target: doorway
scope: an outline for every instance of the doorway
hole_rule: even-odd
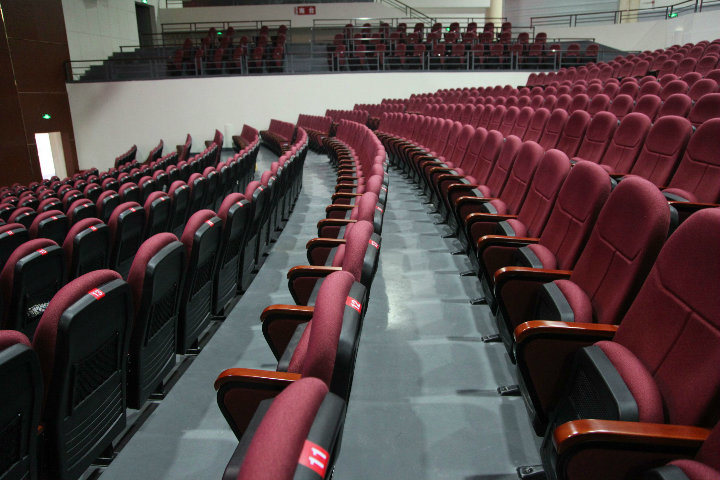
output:
[[[55,175],[61,178],[67,177],[67,173],[63,148],[61,132],[50,132],[46,133],[35,133],[35,137],[39,160],[42,178],[48,179]]]
[[[153,32],[154,16],[154,7],[151,5],[136,2],[135,5],[138,34],[139,43],[141,47],[153,47],[153,40],[152,36]]]

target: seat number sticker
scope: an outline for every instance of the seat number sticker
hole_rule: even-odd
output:
[[[105,296],[105,293],[101,290],[98,288],[96,288],[92,290],[87,293],[92,296],[96,299],[100,299]]]
[[[348,306],[352,308],[358,312],[359,313],[361,313],[362,307],[361,303],[357,300],[349,296],[346,299],[346,306]]]
[[[371,238],[369,241],[369,244],[373,246],[374,248],[379,249],[379,244],[373,240]]]
[[[299,458],[298,463],[312,470],[324,479],[329,460],[329,455],[327,451],[320,446],[306,439]]]

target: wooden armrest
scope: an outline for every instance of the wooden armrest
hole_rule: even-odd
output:
[[[592,337],[592,341],[609,340],[613,338],[618,329],[618,325],[613,325],[586,323],[572,323],[559,321],[537,320],[533,320],[522,324],[516,327],[514,334],[516,343],[524,342],[540,336],[557,338],[570,337]]]
[[[429,171],[428,170],[428,175],[432,175],[439,172],[446,172],[453,171],[453,169],[449,167],[442,167],[439,166],[435,167],[431,167]]]
[[[350,199],[361,196],[363,195],[358,193],[342,192],[337,192],[333,194],[331,198],[333,202],[334,202],[339,199],[344,199],[342,198]]]
[[[346,243],[346,240],[342,239],[324,238],[314,238],[307,242],[306,247],[308,249],[316,248],[320,247],[335,248],[338,246]]]
[[[501,214],[496,214],[480,212],[477,212],[469,214],[465,217],[465,223],[468,228],[472,224],[479,222],[500,222],[506,220],[517,218],[517,215]]]
[[[321,266],[310,265],[308,266],[297,266],[290,269],[287,274],[289,290],[295,302],[299,305],[307,305],[319,279],[326,277],[332,273],[343,270],[341,267]]]
[[[280,359],[295,331],[298,325],[305,323],[311,320],[314,312],[314,307],[291,305],[271,305],[264,310],[261,315],[262,327],[263,334],[276,359]]]
[[[326,213],[329,213],[333,211],[348,211],[353,209],[354,205],[333,204],[326,206]]]
[[[215,382],[215,388],[217,392],[217,403],[223,415],[238,439],[241,439],[260,403],[264,400],[274,398],[290,384],[300,379],[301,375],[293,373],[280,372],[239,368],[227,369],[219,375]]]
[[[441,183],[445,181],[458,180],[465,178],[461,175],[451,174],[441,174],[437,179],[437,184]],[[457,184],[451,184],[448,188],[448,189],[454,185],[456,185]],[[458,184],[458,185],[467,186],[467,184]]]
[[[325,218],[327,219],[322,219],[318,221],[317,226],[319,229],[323,227],[330,226],[345,226],[348,224],[357,222],[357,220],[343,219],[329,219]]]
[[[274,386],[284,388],[293,382],[301,378],[300,374],[293,373],[241,368],[231,368],[224,371],[215,379],[214,387],[216,391],[222,387],[234,383],[251,383],[257,385],[263,385]]]
[[[464,205],[480,205],[492,200],[496,200],[496,197],[489,197],[467,196],[461,196],[455,200],[454,204],[455,204],[456,209]]]
[[[453,193],[461,191],[467,191],[469,194],[472,190],[476,189],[480,186],[476,184],[454,183],[448,187],[448,193],[452,194]]]
[[[304,265],[302,266],[297,266],[293,267],[288,271],[287,276],[288,279],[292,280],[299,277],[303,277],[307,276],[320,278],[325,277],[336,271],[342,271],[341,267],[305,265]]]
[[[540,238],[526,237],[512,237],[500,235],[486,235],[478,239],[477,244],[477,248],[478,256],[485,249],[492,246],[514,247],[519,248],[531,244],[538,243]]]
[[[511,267],[504,267],[495,272],[494,276],[496,287],[503,283],[511,280],[518,279],[545,282],[550,282],[556,280],[569,278],[573,271],[561,270],[539,269],[527,267],[509,266]]]
[[[355,176],[349,176],[341,175],[343,176],[339,176],[337,179],[338,182],[343,181],[355,181],[359,180],[359,178]]]
[[[677,425],[590,419],[583,419],[565,423],[556,428],[553,434],[553,442],[559,454],[564,453],[583,444],[598,444],[645,445],[654,448],[663,447],[698,450],[711,431],[707,429],[691,426]]]
[[[324,265],[332,249],[336,248],[340,245],[345,244],[345,239],[320,238],[316,238],[309,241],[306,246],[307,250],[307,256],[308,262],[312,265]]]

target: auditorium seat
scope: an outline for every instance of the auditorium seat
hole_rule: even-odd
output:
[[[296,266],[291,268],[287,274],[289,291],[297,305],[314,305],[319,289],[325,278],[334,272],[340,270],[350,272],[357,282],[362,283],[366,289],[366,293],[369,293],[377,265],[381,243],[381,237],[374,233],[372,223],[362,220],[346,227],[347,232],[343,240],[336,240],[326,244],[336,246],[332,259],[324,265]],[[308,243],[308,257],[313,257],[313,250],[323,243],[334,239],[315,239]],[[357,299],[366,304],[367,298]]]
[[[687,202],[720,203],[720,157],[716,154],[720,149],[720,118],[715,118],[707,121],[700,125],[691,137],[684,154],[664,193],[669,200]]]
[[[517,232],[511,235],[489,236],[482,239],[476,245],[477,262],[481,267],[482,282],[486,285],[485,292],[494,295],[486,298],[488,304],[495,308],[495,272],[503,267],[514,266],[541,268],[549,270],[561,269],[565,270],[573,268],[590,234],[599,212],[611,192],[611,182],[609,176],[599,165],[585,161],[580,161],[574,165],[560,189],[546,224],[539,237],[524,237]]]
[[[654,94],[648,94],[639,97],[636,102],[633,111],[637,113],[642,113],[649,117],[652,120],[654,120],[662,104],[660,97]]]
[[[112,190],[105,190],[98,198],[96,204],[96,209],[97,217],[106,223],[109,222],[111,216],[116,207],[120,204],[120,197],[116,191]]]
[[[167,231],[171,216],[172,203],[170,198],[166,193],[159,191],[155,191],[150,194],[145,201],[144,205],[145,215],[145,225],[143,233],[143,239],[147,239],[159,233]]]
[[[135,254],[143,241],[143,232],[145,225],[145,210],[136,202],[126,202],[117,206],[114,210],[108,222],[110,237],[110,258],[108,264],[110,268],[120,273],[123,278],[126,278],[132,263]]]
[[[578,110],[569,115],[562,131],[554,148],[562,151],[571,158],[576,155],[579,147],[585,137],[586,131],[591,121],[590,115],[586,112],[582,110]],[[549,128],[552,121],[552,115],[546,130]],[[541,139],[541,145],[543,143]]]
[[[716,398],[720,380],[711,366],[718,358],[718,323],[720,304],[717,296],[709,296],[696,285],[713,285],[719,281],[720,210],[716,208],[698,212],[683,222],[667,241],[642,287],[618,326],[569,324],[535,321],[523,325],[514,332],[518,343],[518,369],[525,398],[534,411],[536,431],[545,433],[541,454],[544,466],[556,478],[632,478],[638,472],[678,458],[691,458],[716,421],[718,413]],[[595,399],[587,403],[577,402],[578,394]],[[713,454],[716,459],[717,446],[713,439]]]
[[[248,425],[240,427],[231,420],[234,408],[242,406],[232,403],[223,404],[226,416],[240,442],[228,463],[223,475],[223,480],[286,480],[307,478],[328,478],[334,470],[334,464],[340,444],[345,413],[345,404],[341,398],[329,391],[326,384],[315,378],[304,378],[294,381],[280,381],[266,399],[259,403],[254,412],[248,412]],[[216,381],[216,388],[233,390],[233,378]],[[287,412],[294,412],[289,418]]]
[[[70,229],[62,245],[64,253],[67,274],[69,281],[91,271],[107,268],[110,249],[110,232],[108,226],[98,218],[87,218],[75,223]]]
[[[221,373],[215,383],[218,405],[236,435],[244,431],[261,401],[275,396],[279,388],[302,378],[313,377],[322,381],[331,391],[345,400],[349,398],[362,313],[365,306],[358,300],[365,295],[363,286],[355,282],[351,273],[339,271],[328,276],[321,286],[315,307],[300,306],[272,305],[264,310],[261,316],[263,333],[278,363],[276,372],[262,370],[230,369]]]
[[[133,182],[127,182],[120,185],[118,192],[120,196],[122,203],[131,202],[136,202],[139,204],[141,200],[141,193],[139,188],[137,184]]]
[[[697,102],[702,96],[711,93],[716,93],[718,90],[718,84],[715,80],[709,79],[701,79],[691,86],[687,94],[693,102]]]
[[[32,480],[38,478],[39,458],[38,430],[43,399],[43,380],[38,357],[26,336],[19,332],[11,330],[1,330],[0,335],[0,430],[4,447],[2,453],[2,461],[0,465],[0,479],[27,479]]]
[[[252,273],[256,268],[256,261],[262,216],[266,207],[269,197],[264,186],[258,181],[252,181],[248,185],[244,193],[244,197],[251,202],[249,206],[252,210],[252,213],[246,238],[246,243],[243,250],[243,262],[240,283],[241,290],[244,291],[249,287]]]
[[[95,459],[112,447],[114,439],[124,430],[126,422],[126,367],[127,341],[132,315],[132,301],[129,288],[116,271],[99,270],[84,275],[68,283],[54,295],[41,319],[33,340],[33,347],[40,359],[46,392],[42,418],[47,478],[66,480],[79,478]]]
[[[693,106],[688,115],[688,118],[694,127],[697,128],[703,123],[711,119],[720,118],[720,93],[708,93],[710,94],[703,95]]]
[[[35,210],[29,207],[18,207],[9,215],[8,219],[8,223],[19,223],[23,225],[27,229],[29,229],[38,213]]]
[[[603,111],[598,113],[593,117],[588,125],[576,154],[576,159],[584,159],[595,163],[599,163],[618,125],[618,120],[612,113]]]
[[[239,285],[241,263],[253,212],[249,201],[245,199],[244,195],[237,193],[233,193],[224,198],[217,215],[222,221],[222,236],[217,258],[217,265],[214,276],[213,297],[213,303],[212,310],[214,315],[221,316],[226,316],[232,304],[233,299],[237,293]]]
[[[134,258],[127,280],[132,293],[134,315],[129,339],[127,404],[130,408],[139,409],[152,394],[162,392],[164,378],[170,373],[175,364],[175,355],[179,301],[185,266],[185,248],[172,233],[160,233],[147,239],[141,246]]]
[[[586,244],[572,270],[549,270],[534,268],[510,267],[495,274],[495,291],[499,309],[496,319],[501,336],[509,354],[513,356],[513,332],[518,325],[535,318],[580,323],[617,324],[634,298],[669,233],[671,225],[671,210],[659,189],[647,180],[633,176],[622,180],[612,192],[600,212]]]
[[[53,240],[42,238],[27,241],[17,247],[9,257],[0,274],[0,284],[3,296],[2,300],[3,308],[2,328],[17,330],[32,338],[36,327],[51,298],[63,286],[65,275],[64,262],[62,250]]]
[[[657,120],[650,129],[636,161],[629,173],[643,177],[660,187],[666,185],[675,169],[677,163],[684,152],[692,132],[692,126],[689,121],[681,117],[667,116]]]
[[[60,210],[50,210],[37,215],[29,229],[30,238],[47,238],[52,240],[57,244],[61,246],[68,232],[68,219]]]
[[[22,224],[16,223],[8,223],[0,225],[0,272],[2,270],[9,257],[18,246],[29,240],[29,232]]]
[[[50,197],[40,201],[38,205],[37,212],[40,213],[50,210],[64,210],[63,204],[60,200],[55,197]]]
[[[148,175],[140,178],[137,183],[139,190],[140,190],[138,203],[144,205],[149,195],[159,189],[155,181],[152,177]]]
[[[720,422],[709,432],[707,437],[703,440],[702,445],[698,450],[696,455],[690,460],[680,457],[660,467],[655,468],[644,473],[643,480],[720,480],[720,459],[717,452],[720,451]]]
[[[549,110],[538,107],[534,112],[526,130],[523,140],[530,141],[534,141],[540,143],[546,151],[547,149],[546,144],[544,144],[539,140],[542,137],[549,119],[551,115]]]
[[[197,352],[200,336],[209,324],[211,317],[213,286],[213,274],[220,243],[222,228],[222,220],[216,216],[214,211],[207,210],[199,210],[188,219],[181,240],[185,247],[185,266],[184,283],[181,296],[176,351],[181,354]]]
[[[610,173],[615,173],[630,172],[641,149],[644,144],[647,135],[651,127],[650,119],[645,115],[637,113],[630,113],[620,122],[605,152],[599,161],[600,165]]]
[[[624,94],[620,94],[614,98],[608,110],[611,113],[616,116],[621,121],[624,117],[626,115],[632,111],[635,105],[634,99],[629,95]]]
[[[170,185],[168,192],[171,202],[171,207],[170,218],[168,226],[168,231],[180,237],[184,228],[186,219],[188,218],[188,214],[190,198],[190,188],[182,180],[177,180]]]
[[[188,179],[187,184],[190,188],[188,210],[188,218],[198,211],[205,207],[205,200],[208,195],[208,188],[207,179],[199,173],[192,173]]]

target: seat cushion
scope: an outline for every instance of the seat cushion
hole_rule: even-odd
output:
[[[570,306],[574,315],[574,322],[585,323],[590,323],[593,321],[592,306],[588,296],[578,285],[571,281],[563,279],[564,280],[557,280],[553,282],[560,290]]]
[[[697,202],[697,197],[692,193],[682,189],[678,188],[668,188],[663,190],[663,194],[668,194],[674,197],[679,197],[677,200],[683,199],[690,202]],[[675,198],[672,199],[675,200]]]
[[[516,219],[508,219],[506,221],[514,231],[514,236],[519,237],[527,237],[527,228],[524,223]]]
[[[716,480],[720,479],[720,473],[712,468],[702,463],[696,461],[683,459],[681,460],[676,460],[669,463],[679,468],[680,468],[689,480]]]
[[[545,269],[557,269],[557,260],[554,254],[546,247],[542,245],[538,244],[531,244],[527,246],[536,256],[540,261]]]

